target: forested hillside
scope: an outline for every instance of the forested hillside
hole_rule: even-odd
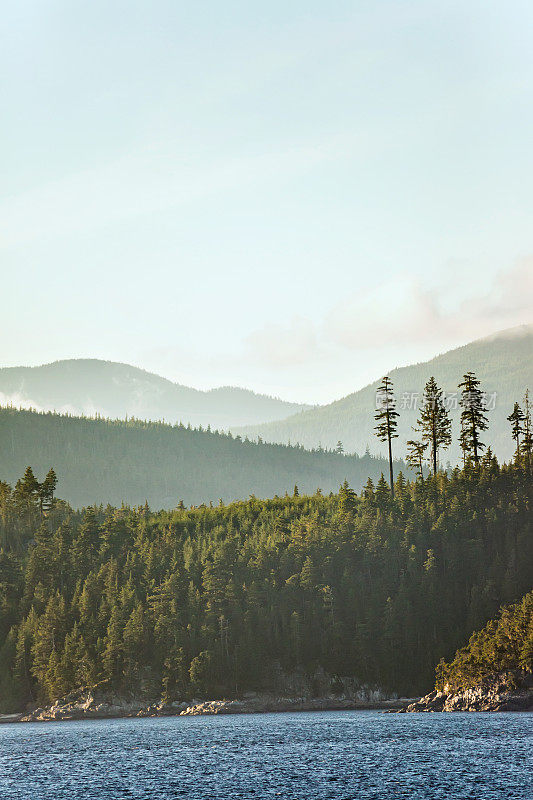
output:
[[[491,440],[494,451],[501,460],[510,458],[513,451],[512,441],[508,438],[508,424],[506,419],[512,410],[514,401],[521,399],[527,386],[533,390],[533,326],[529,325],[507,331],[486,339],[479,340],[441,355],[427,362],[392,370],[389,375],[394,384],[398,410],[400,414],[398,429],[399,437],[396,447],[400,453],[405,452],[406,443],[413,435],[425,381],[432,374],[446,393],[446,399],[453,421],[453,434],[452,445],[444,455],[444,464],[448,459],[452,465],[460,461],[458,387],[466,365],[481,379],[491,410]],[[345,451],[363,453],[368,445],[373,453],[387,452],[374,438],[372,412],[379,382],[372,384],[335,402],[300,413],[281,421],[246,427],[237,432],[254,437],[260,435],[265,441],[298,443],[310,448],[317,446],[334,447],[339,439],[344,443]]]
[[[346,478],[358,490],[369,475],[376,480],[388,467],[382,459],[365,456],[360,458],[319,451],[311,452],[295,447],[252,443],[218,433],[155,422],[96,420],[0,408],[0,475],[6,480],[14,482],[30,462],[41,476],[53,465],[58,477],[61,496],[76,507],[95,503],[136,504],[146,501],[154,508],[173,508],[181,498],[187,505],[247,498],[251,493],[261,498],[292,491],[296,483],[304,493],[312,493],[319,487],[325,492],[335,491]]]
[[[92,416],[97,414],[111,418],[131,417],[206,426],[225,429],[231,426],[254,424],[280,419],[310,407],[258,394],[248,390],[235,387],[221,387],[204,392],[175,383],[147,371],[125,364],[94,359],[70,359],[34,367],[0,368],[0,399],[2,404],[35,408],[41,410]]]
[[[443,690],[445,686],[447,692],[459,691],[480,683],[485,678],[495,673],[519,669],[533,671],[533,590],[516,603],[502,608],[498,617],[490,620],[483,629],[472,634],[467,645],[459,650],[449,663],[442,662],[437,669],[437,690]]]
[[[267,500],[254,499],[229,505],[153,513],[146,507],[73,510],[49,497],[41,515],[42,488],[28,471],[13,491],[3,483],[0,495],[1,542],[0,567],[0,697],[3,711],[20,707],[28,701],[45,703],[79,686],[107,680],[116,688],[161,693],[164,697],[225,696],[266,687],[275,690],[278,672],[323,667],[331,676],[351,676],[404,693],[421,693],[431,687],[436,662],[448,657],[505,602],[518,600],[533,584],[532,476],[529,465],[517,456],[517,464],[501,467],[489,451],[477,465],[468,459],[466,469],[408,483],[398,474],[393,497],[384,479],[355,496],[345,484],[338,495],[291,496]]]

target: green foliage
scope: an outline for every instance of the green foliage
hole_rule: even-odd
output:
[[[140,690],[148,685],[167,699],[229,695],[276,685],[279,670],[324,668],[330,675],[351,676],[405,693],[421,693],[430,687],[436,662],[448,657],[505,602],[514,601],[532,586],[533,540],[531,528],[532,477],[523,464],[500,466],[489,451],[476,470],[456,471],[411,483],[399,472],[393,498],[386,480],[370,481],[360,497],[345,483],[338,494],[288,495],[264,501],[254,497],[244,502],[152,512],[146,507],[90,507],[78,513],[58,499],[42,521],[37,503],[28,510],[20,501],[20,493],[4,484],[0,496],[0,516],[4,524],[0,563],[0,686],[3,710],[11,710],[30,701],[47,702],[73,689],[107,679],[119,690]]]
[[[38,486],[33,473],[19,483],[20,505],[31,515],[31,508],[41,508],[44,515],[51,511],[56,480],[62,497],[76,507],[109,502],[114,505],[147,501],[151,508],[174,508],[181,497],[187,505],[220,500],[226,502],[251,496],[269,497],[291,491],[296,482],[301,493],[312,493],[319,485],[324,492],[334,491],[346,479],[359,490],[369,474],[376,480],[385,466],[384,460],[367,455],[358,457],[317,449],[309,452],[298,446],[262,444],[213,431],[195,430],[185,426],[135,420],[119,421],[81,418],[0,408],[0,440],[5,444],[0,450],[0,474],[14,482],[28,463],[33,463],[37,476],[45,475],[51,463],[55,466]]]
[[[385,376],[377,390],[376,397],[376,411],[374,417],[376,422],[375,433],[378,439],[387,444],[388,451],[390,482],[390,488],[393,495],[394,493],[393,465],[392,450],[392,439],[398,438],[397,429],[399,413],[396,410],[396,406],[393,389],[393,384],[389,377]]]
[[[480,388],[480,382],[473,372],[467,372],[463,377],[463,381],[458,385],[461,390],[460,404],[462,409],[461,414],[461,433],[459,439],[464,458],[471,457],[477,466],[482,452],[486,445],[480,440],[480,434],[488,428],[488,420],[486,416],[486,407],[484,394]]]
[[[438,387],[434,377],[431,377],[425,385],[420,415],[417,421],[423,442],[429,447],[431,463],[433,474],[437,474],[439,449],[448,447],[451,442],[451,421],[449,413],[444,404],[442,389]]]
[[[192,690],[203,694],[208,693],[212,685],[213,675],[213,658],[210,651],[204,650],[192,659],[190,666],[189,673],[190,682]]]
[[[459,650],[449,664],[443,661],[437,667],[437,690],[459,690],[475,685],[490,674],[521,668],[533,670],[533,590],[523,597],[520,602],[502,608],[498,617],[489,621],[485,627],[471,636],[467,645]]]
[[[421,480],[424,474],[424,463],[425,453],[428,447],[428,443],[423,441],[415,440],[407,440],[407,453],[406,462]]]
[[[529,390],[526,390],[524,400],[523,425],[523,435],[520,453],[523,457],[525,465],[531,469],[533,453],[533,431],[531,407],[531,403],[529,399]]]
[[[353,514],[357,506],[357,497],[355,492],[350,487],[346,479],[339,489],[339,510],[345,514]]]

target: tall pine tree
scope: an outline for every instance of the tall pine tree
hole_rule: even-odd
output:
[[[377,409],[375,415],[376,424],[375,429],[376,436],[382,441],[387,443],[388,449],[389,469],[391,493],[394,497],[394,481],[393,470],[392,439],[397,437],[397,419],[400,415],[396,410],[395,400],[393,390],[393,384],[389,377],[385,376],[381,384],[378,388],[376,396],[376,405]]]
[[[520,406],[516,401],[514,404],[513,412],[506,418],[511,424],[511,435],[516,444],[516,452],[515,450],[517,464],[519,462],[521,453],[521,443],[520,439],[523,433],[523,424],[525,418]]]
[[[531,467],[531,459],[533,452],[533,432],[531,416],[531,403],[529,399],[529,390],[526,390],[524,401],[524,418],[523,429],[522,452],[527,467]]]
[[[486,416],[487,409],[485,403],[485,397],[480,388],[480,382],[472,371],[463,375],[463,381],[458,385],[461,390],[460,404],[462,408],[461,417],[461,429],[460,442],[464,457],[471,456],[475,464],[479,465],[480,453],[486,446],[480,439],[480,434],[488,428],[488,420]]]
[[[438,387],[434,377],[431,377],[425,386],[422,406],[419,419],[417,421],[422,439],[430,448],[430,455],[433,474],[436,474],[438,466],[438,455],[439,449],[448,447],[451,442],[451,420],[448,412],[444,405],[442,389]]]

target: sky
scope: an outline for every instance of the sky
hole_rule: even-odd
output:
[[[533,321],[533,50],[530,39],[533,7],[529,2],[380,2],[232,2],[23,0],[3,4],[0,43],[1,172],[0,189],[0,366],[35,365],[63,358],[93,357],[130,363],[199,389],[234,384],[299,402],[324,403],[357,389],[394,367],[418,361],[498,330]]]

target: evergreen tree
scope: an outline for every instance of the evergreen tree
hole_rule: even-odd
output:
[[[189,676],[187,673],[186,664],[185,653],[182,647],[173,646],[169,651],[169,653],[163,664],[162,677],[162,699],[167,703],[183,695],[187,688]]]
[[[28,466],[25,471],[23,478],[21,482],[20,487],[22,491],[26,496],[30,497],[34,495],[38,492],[40,486],[32,470],[31,466]]]
[[[53,505],[54,498],[54,494],[57,484],[57,477],[53,468],[50,468],[42,484],[38,484],[37,490],[39,498],[40,510],[41,515],[49,513]]]
[[[192,659],[189,671],[190,682],[193,689],[201,694],[206,694],[209,690],[212,684],[213,672],[213,658],[212,653],[208,650],[204,650]]]
[[[39,685],[41,699],[48,702],[58,695],[55,690],[55,683],[58,678],[57,672],[59,661],[59,654],[62,650],[64,640],[67,630],[67,615],[65,599],[57,590],[49,599],[44,612],[38,620],[35,631],[31,653],[33,663],[32,672]]]
[[[407,454],[406,459],[407,463],[419,478],[423,478],[423,467],[425,452],[428,446],[427,442],[415,440],[407,440]]]
[[[389,377],[385,376],[377,391],[376,400],[377,409],[375,413],[375,419],[377,423],[375,427],[376,436],[383,442],[387,442],[388,450],[390,485],[392,496],[394,496],[394,481],[393,470],[392,439],[397,437],[397,419],[400,415],[396,410],[396,406],[393,391],[393,384]]]
[[[363,490],[363,498],[371,504],[375,497],[375,488],[374,483],[370,477],[368,479]]]
[[[521,454],[521,443],[520,438],[523,433],[523,425],[525,418],[519,404],[516,402],[514,403],[513,412],[506,418],[511,424],[512,437],[516,444],[516,449],[515,454],[517,464]]]
[[[304,561],[300,575],[300,584],[304,590],[311,591],[316,587],[318,577],[317,576],[317,571],[310,556],[307,556]]]
[[[522,450],[527,468],[531,467],[533,451],[533,431],[531,409],[531,403],[529,399],[529,390],[526,390],[524,401],[523,439],[522,444]]]
[[[141,604],[137,602],[124,626],[123,636],[124,674],[127,682],[134,682],[139,679],[142,667],[146,662],[146,655],[145,646],[146,638],[144,612]]]
[[[382,474],[376,486],[375,495],[377,509],[378,508],[383,511],[387,509],[393,492]]]
[[[487,446],[474,476],[469,468],[410,483],[398,470],[393,501],[387,480],[369,481],[358,499],[345,481],[336,495],[303,494],[263,500],[256,497],[226,505],[155,512],[138,507],[94,508],[78,512],[58,500],[45,521],[28,514],[8,487],[0,488],[0,524],[10,528],[0,558],[0,710],[22,710],[26,703],[53,701],[66,691],[110,679],[117,693],[150,693],[169,699],[259,691],[269,682],[273,691],[282,691],[278,676],[296,669],[352,678],[403,693],[422,694],[430,688],[434,667],[442,656],[453,652],[504,603],[516,599],[531,588],[533,561],[531,529],[532,479],[523,459],[517,464],[500,466]],[[524,628],[523,644],[514,649],[531,659],[533,635]]]
[[[18,512],[20,514],[24,513],[28,520],[37,507],[37,496],[39,484],[34,475],[32,468],[28,466],[25,471],[23,478],[18,480],[15,487],[14,495],[14,499],[16,503]]]
[[[437,474],[439,449],[448,447],[451,442],[451,421],[449,413],[444,405],[442,389],[438,387],[434,377],[431,377],[425,386],[421,411],[417,421],[422,439],[429,447],[433,474]]]
[[[339,490],[339,510],[344,514],[354,513],[357,501],[355,492],[350,487],[347,480],[345,480]]]
[[[488,428],[488,420],[486,416],[486,408],[484,394],[480,389],[480,382],[473,372],[468,372],[463,376],[463,380],[459,385],[461,392],[460,404],[462,408],[461,417],[461,435],[459,440],[465,457],[471,456],[475,464],[479,464],[480,452],[486,446],[480,439],[480,434]]]

